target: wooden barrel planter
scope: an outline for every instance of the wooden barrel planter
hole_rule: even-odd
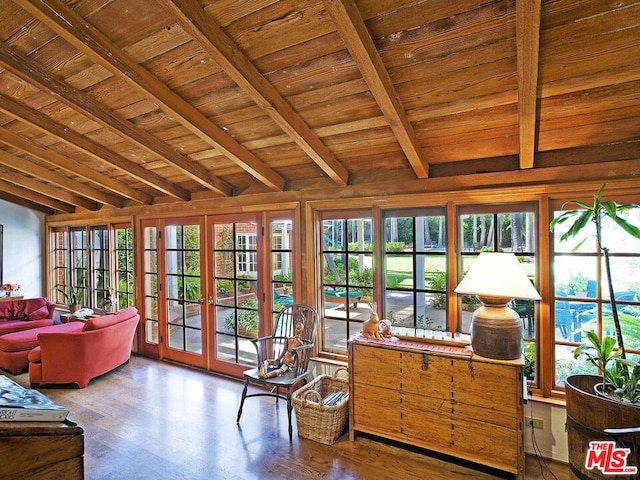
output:
[[[568,446],[568,458],[571,471],[578,479],[624,479],[629,480],[636,477],[632,475],[617,475],[605,474],[600,470],[596,468],[590,470],[586,469],[585,462],[590,442],[595,440],[608,441],[613,439],[603,431],[607,428],[626,428],[640,426],[640,406],[620,403],[594,394],[594,386],[602,381],[602,377],[590,375],[574,375],[567,377],[565,382],[566,392],[566,402]],[[629,456],[628,460],[633,463],[634,459]]]

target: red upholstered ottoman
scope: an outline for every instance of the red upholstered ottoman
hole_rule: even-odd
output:
[[[54,325],[29,329],[0,336],[0,367],[15,375],[21,373],[28,365],[28,355],[31,350],[39,345],[37,336],[39,333],[52,332],[72,332],[81,331],[84,326],[84,322],[70,322],[70,323]]]

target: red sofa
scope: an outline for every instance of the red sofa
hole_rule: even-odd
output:
[[[28,356],[31,350],[39,345],[38,335],[42,333],[51,332],[71,332],[83,330],[83,323],[71,322],[69,323],[45,326],[41,327],[28,329],[10,333],[0,336],[0,368],[6,370],[15,375],[20,374],[29,364]]]
[[[52,325],[54,324],[55,303],[41,297],[36,298],[4,301],[0,302],[0,336],[6,334],[29,329]]]
[[[54,384],[75,383],[81,388],[86,387],[91,379],[108,372],[129,361],[134,337],[140,317],[136,308],[130,307],[116,313],[93,318],[85,322],[81,331],[71,332],[47,332],[38,334],[39,347],[34,348],[28,355],[29,365],[29,380],[33,388],[43,384]]]

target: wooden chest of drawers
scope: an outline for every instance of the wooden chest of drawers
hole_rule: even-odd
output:
[[[495,361],[476,356],[469,356],[433,352],[401,342],[361,342],[353,339],[349,342],[350,400],[350,439],[355,440],[358,431],[420,447],[516,474],[518,478],[524,478],[523,402],[523,361]]]
[[[84,433],[82,428],[71,422],[60,423],[56,422],[0,422],[0,478],[16,480],[56,480],[60,479],[79,480],[84,479]]]

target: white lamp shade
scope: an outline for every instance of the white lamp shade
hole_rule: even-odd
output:
[[[540,295],[531,282],[514,254],[506,252],[482,252],[472,264],[470,269],[455,290],[456,293],[482,296],[541,300]]]

